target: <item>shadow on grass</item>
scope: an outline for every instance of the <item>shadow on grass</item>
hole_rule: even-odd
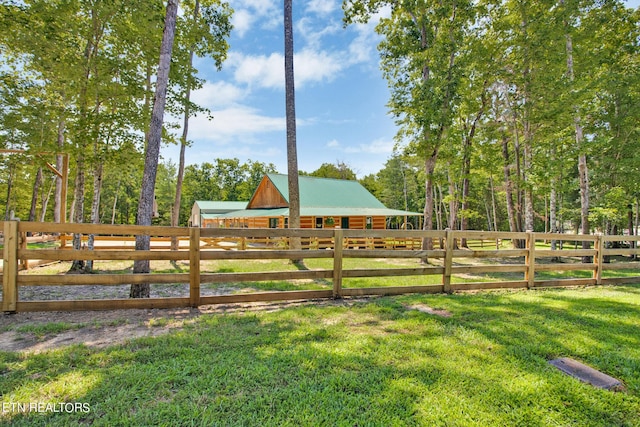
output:
[[[489,425],[580,425],[589,426],[634,425],[640,406],[638,374],[638,322],[640,306],[627,297],[624,291],[612,296],[577,296],[573,293],[538,292],[385,298],[369,303],[332,307],[297,307],[269,313],[203,316],[183,330],[161,337],[140,339],[101,351],[78,346],[36,355],[0,354],[0,393],[7,399],[14,395],[29,401],[73,401],[90,403],[91,413],[17,415],[6,419],[17,425],[156,425],[164,423],[176,425]],[[587,387],[547,366],[546,358],[573,352],[587,356],[600,353],[605,367],[621,364],[629,393],[612,393]],[[407,301],[418,301],[454,312],[452,318],[442,318],[404,308]],[[618,355],[630,358],[626,364]]]

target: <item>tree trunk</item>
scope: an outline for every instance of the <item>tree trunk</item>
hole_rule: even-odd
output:
[[[495,189],[492,175],[490,175],[490,183],[491,195],[492,203],[493,221],[494,231],[498,231],[497,210],[497,206],[495,194]]]
[[[505,190],[507,209],[510,232],[516,232],[521,231],[518,226],[516,209],[514,205],[513,196],[513,182],[511,176],[511,166],[509,157],[508,142],[506,135],[502,139],[503,169],[505,180]],[[519,248],[523,248],[525,243],[520,238],[512,241],[514,247]]]
[[[433,184],[434,174],[437,158],[438,151],[434,150],[431,155],[426,158],[425,163],[425,171],[426,175],[425,184],[425,204],[423,213],[424,219],[423,230],[430,231],[433,229],[433,219],[434,203]],[[433,242],[431,238],[424,238],[422,242],[422,250],[433,250]],[[425,263],[428,260],[424,259]]]
[[[84,204],[85,182],[85,167],[84,154],[80,152],[77,159],[76,166],[76,177],[74,193],[73,216],[73,222],[78,224],[84,222]],[[74,260],[69,270],[77,272],[84,270],[85,262],[82,260]],[[79,251],[82,247],[82,235],[76,232],[73,236],[73,248]]]
[[[556,216],[557,208],[557,191],[556,189],[557,181],[554,177],[551,181],[549,208],[550,233],[554,234],[558,232],[557,223],[557,214]],[[551,250],[557,250],[557,242],[555,239],[551,241]]]
[[[640,216],[640,202],[638,198],[639,197],[636,197],[635,202],[635,216],[633,225],[634,233],[632,234],[637,235],[638,233],[638,228]],[[638,242],[634,240],[632,247],[634,249],[638,247]],[[638,255],[634,254],[632,258],[634,259],[632,260],[636,260],[638,259]]]
[[[61,218],[60,214],[63,203],[66,203],[66,200],[62,200],[63,185],[67,184],[63,182],[62,177],[56,176],[54,198],[54,209],[53,218],[55,223],[66,222],[66,218]],[[65,121],[63,117],[58,124],[57,147],[61,152],[64,147],[64,139]],[[56,170],[62,173],[63,165],[63,154],[56,154]]]
[[[535,219],[534,210],[533,188],[532,175],[533,162],[532,143],[533,135],[531,129],[531,125],[527,117],[524,124],[524,133],[525,137],[524,146],[523,167],[524,185],[524,202],[525,224],[525,231],[535,231],[534,217]]]
[[[15,164],[10,158],[9,163],[8,171],[7,188],[5,208],[5,221],[8,221],[14,215],[11,215],[11,196],[13,184],[13,176],[15,172]]]
[[[586,155],[580,153],[578,162],[581,208],[581,232],[584,236],[590,234],[589,217],[589,188],[588,171]],[[576,124],[576,137],[577,139],[579,134],[582,139],[582,130],[580,126]],[[586,241],[582,241],[582,249],[590,249],[590,242]],[[591,263],[591,257],[587,256],[582,259],[583,263]]]
[[[55,176],[46,194],[46,196],[43,192],[41,204],[42,206],[39,222],[43,222],[45,221],[48,205],[50,198],[52,190],[53,191],[57,178],[57,176]]]
[[[185,154],[187,142],[190,111],[191,78],[190,75],[187,79],[185,94],[184,116],[183,125],[183,131],[181,139],[181,143],[178,172],[176,184],[176,193],[173,206],[171,220],[171,225],[177,227],[179,223],[181,200],[181,195],[184,175],[185,161]],[[171,250],[179,250],[179,241],[177,236],[172,236],[171,241]],[[196,0],[195,4],[193,17],[195,22],[198,18],[200,5],[199,0]],[[193,64],[194,50],[193,46],[189,53],[189,66]]]
[[[295,97],[294,68],[294,51],[293,34],[292,11],[292,0],[284,0],[284,14],[285,86],[286,121],[287,154],[288,176],[289,202],[289,228],[300,228],[300,201],[298,171],[297,148],[296,118]],[[300,248],[300,241],[296,238],[291,238],[290,248],[295,250]],[[299,262],[302,260],[294,260],[294,262]]]
[[[92,205],[91,210],[91,224],[100,224],[100,217],[99,213],[101,193],[103,174],[103,165],[102,161],[98,160],[98,163],[95,168],[94,172]],[[88,250],[94,250],[95,235],[91,233],[88,237]],[[93,260],[88,260],[85,266],[85,271],[91,271],[93,268]]]
[[[451,173],[452,169],[451,165],[449,165],[447,176],[448,180],[449,204],[449,213],[447,223],[449,229],[453,230],[457,229],[458,202],[456,184]]]
[[[479,122],[484,114],[488,100],[486,94],[486,89],[488,82],[486,79],[483,84],[483,91],[481,95],[481,106],[473,120],[468,132],[467,129],[466,122],[464,127],[465,133],[463,151],[463,169],[462,173],[463,177],[462,190],[462,204],[461,208],[463,213],[461,220],[461,225],[460,229],[464,231],[468,229],[468,217],[470,185],[471,163],[472,142]],[[461,241],[461,246],[468,249],[467,239],[463,238]]]
[[[120,180],[118,180],[114,194],[114,200],[112,206],[111,225],[115,224],[116,211],[118,198],[118,194],[120,189]]]
[[[575,139],[579,154],[578,159],[579,184],[580,190],[581,212],[581,230],[582,234],[586,235],[590,234],[590,229],[588,216],[589,214],[589,185],[587,160],[583,145],[584,136],[580,117],[576,111],[574,117]],[[564,24],[566,33],[565,33],[567,61],[567,73],[572,84],[572,90],[575,77],[574,68],[572,39],[570,34],[569,23],[565,19]],[[582,249],[590,249],[590,242],[582,241]],[[591,257],[587,256],[582,258],[583,263],[591,263]],[[560,5],[564,7],[564,0],[560,0]]]
[[[465,165],[465,169],[463,171],[464,176],[462,186],[462,203],[461,205],[462,215],[460,227],[460,230],[468,230],[468,215],[469,203],[470,181],[469,175],[470,173],[470,158],[469,160],[469,164]],[[467,238],[461,238],[461,247],[468,248],[467,242]]]
[[[451,174],[451,168],[449,168],[448,177],[448,182],[450,199],[449,204],[448,227],[451,230],[457,230],[457,225],[458,207],[459,205],[457,195],[457,191],[456,184]],[[453,245],[454,249],[458,249],[456,239],[452,239],[454,240]]]
[[[511,169],[508,146],[508,139],[504,135],[502,142],[503,168],[505,183],[505,189],[507,210],[510,232],[515,232],[520,231],[517,226],[515,208],[513,198],[513,183],[511,177]]]
[[[42,169],[40,166],[37,171],[32,193],[32,198],[28,221],[35,221],[36,219],[37,211],[36,213],[37,207],[38,197],[43,180]],[[29,235],[32,233],[28,233]]]
[[[149,129],[149,137],[145,152],[145,160],[142,184],[138,206],[137,221],[138,225],[150,226],[152,221],[154,194],[157,170],[162,134],[164,112],[171,60],[171,56],[175,32],[178,7],[179,0],[167,0],[165,24],[160,52],[160,57],[156,82],[156,88],[152,113]],[[131,284],[130,298],[148,298],[150,294],[150,284]],[[150,235],[137,235],[135,249],[140,250],[150,250]],[[136,260],[134,264],[133,273],[150,273],[150,260]]]

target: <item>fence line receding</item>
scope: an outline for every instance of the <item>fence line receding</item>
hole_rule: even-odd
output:
[[[471,290],[637,283],[640,279],[640,263],[634,262],[640,253],[637,236],[578,235],[520,232],[451,231],[319,229],[236,229],[42,223],[8,221],[0,223],[3,234],[2,312],[194,307],[211,304],[417,293],[435,293]],[[92,299],[20,300],[20,290],[28,287],[69,286],[120,286],[132,284],[169,285],[183,284],[184,295],[143,299],[114,298]],[[153,262],[170,262],[175,268],[166,268],[146,274],[135,274],[127,270],[95,274],[45,274],[39,269],[29,269],[36,261],[40,263],[81,260],[95,262],[149,260]],[[268,260],[325,260],[323,267],[267,271],[236,271],[224,268],[213,271],[205,266],[208,261],[233,262],[245,260],[258,266]],[[295,289],[208,295],[202,287],[233,283],[274,282],[278,281],[299,283]],[[417,278],[406,286],[348,286],[353,279],[376,280],[391,277],[410,277]],[[152,243],[149,251],[135,251],[133,243],[136,235],[151,235]],[[57,236],[54,242],[28,245],[27,235],[48,234]],[[352,266],[358,261],[384,260],[382,268]],[[301,241],[301,249],[289,250],[289,240],[293,236]],[[83,243],[81,249],[73,249],[70,244],[73,234]],[[322,283],[313,289],[304,289],[305,283]],[[171,250],[171,242],[176,238],[179,243],[178,250]],[[93,237],[93,248],[89,249],[86,242],[89,235]],[[431,245],[422,245],[426,238]]]

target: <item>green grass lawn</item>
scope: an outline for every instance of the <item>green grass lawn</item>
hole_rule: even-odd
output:
[[[3,414],[0,421],[18,426],[91,424],[101,426],[127,425],[350,426],[640,426],[640,286],[590,288],[445,295],[414,295],[324,306],[307,305],[272,311],[225,314],[204,314],[179,329],[161,337],[140,339],[104,349],[75,346],[36,354],[0,353],[0,391],[2,402],[82,402],[91,405],[88,413],[58,414]],[[625,392],[614,392],[593,388],[561,373],[547,363],[549,359],[564,356],[574,358],[625,382]],[[441,317],[408,308],[416,304],[449,311],[451,317]]]

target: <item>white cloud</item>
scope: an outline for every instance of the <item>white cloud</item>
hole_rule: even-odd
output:
[[[234,77],[237,82],[252,86],[268,88],[275,88],[284,87],[284,62],[283,55],[279,53],[273,53],[268,56],[264,55],[247,55],[239,53],[230,53],[228,60],[227,65],[234,69]]]
[[[272,29],[281,24],[282,18],[282,14],[279,5],[280,3],[273,0],[231,0],[230,4],[234,10],[232,21],[234,30],[239,37],[243,37],[250,29],[256,25],[263,29]]]
[[[210,109],[214,109],[235,104],[243,100],[246,95],[246,90],[227,82],[222,81],[220,82],[206,82],[203,87],[197,90],[192,93],[192,101],[197,104]]]
[[[310,0],[307,6],[306,11],[316,13],[322,15],[327,15],[335,11],[339,8],[337,1],[333,0]]]
[[[305,44],[307,49],[313,49],[318,50],[322,44],[323,37],[327,36],[331,36],[336,34],[343,30],[342,26],[339,22],[325,19],[319,21],[321,25],[316,25],[317,21],[308,16],[305,16],[297,21],[295,28],[295,38],[302,38]]]
[[[349,146],[344,146],[335,139],[330,141],[326,145],[327,148],[331,148],[335,150],[350,154],[388,154],[392,153],[395,144],[392,140],[378,139],[366,144],[362,143],[357,145]]]
[[[279,131],[285,131],[285,117],[274,117],[262,115],[258,110],[245,106],[234,106],[222,110],[212,111],[214,118],[212,121],[200,116],[193,118],[190,123],[190,139],[198,140],[215,141],[222,143],[228,143],[232,141],[241,140],[245,142],[251,142],[257,134]]]
[[[330,141],[326,144],[326,147],[331,148],[338,148],[340,147],[340,143],[336,140],[334,139]]]
[[[264,55],[256,55],[230,54],[228,64],[231,68],[235,68],[234,77],[237,82],[257,87],[280,89],[284,87],[284,58],[282,54],[274,52],[268,56]],[[306,49],[294,55],[294,71],[296,88],[300,88],[307,84],[324,81],[331,81],[345,67],[345,63],[340,60],[339,56],[322,51],[317,51]]]
[[[234,12],[232,18],[233,31],[234,31],[241,37],[243,37],[247,31],[251,28],[255,19],[255,16],[245,9],[241,9]]]

